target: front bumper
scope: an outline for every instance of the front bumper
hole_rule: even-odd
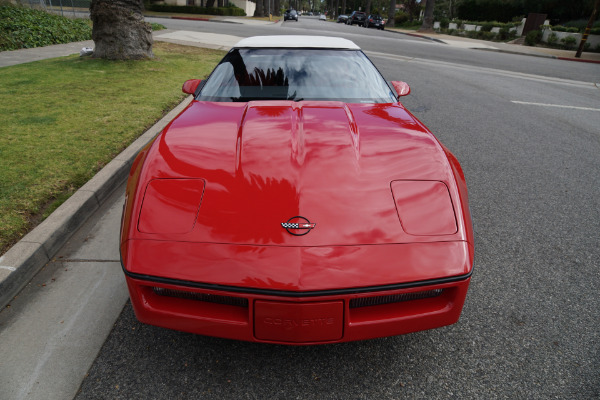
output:
[[[273,291],[192,283],[136,274],[125,271],[127,283],[136,317],[143,323],[198,334],[246,341],[298,345],[309,345],[352,341],[397,335],[440,327],[457,322],[461,313],[470,280],[470,274],[446,279],[387,286],[308,292]]]

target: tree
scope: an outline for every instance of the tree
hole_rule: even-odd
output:
[[[433,14],[435,2],[435,0],[427,0],[425,7],[425,10],[423,22],[421,28],[419,28],[418,32],[433,32]]]
[[[395,16],[396,4],[396,0],[390,0],[389,8],[388,13],[388,19],[387,26],[389,26],[394,27],[395,23]]]
[[[143,0],[92,0],[90,6],[90,17],[93,23],[92,35],[95,45],[93,57],[114,60],[144,59],[153,57],[152,48],[153,42],[151,25],[145,22],[142,14],[143,8]]]
[[[264,9],[263,4],[264,6],[263,0],[257,0],[256,3],[256,7],[254,15],[256,17],[264,17]]]
[[[408,18],[411,22],[416,18],[418,19],[420,16],[421,6],[420,2],[417,2],[417,0],[403,0],[404,12],[408,14]]]
[[[597,17],[600,6],[600,0],[596,0],[594,5],[593,10],[585,30],[581,40],[577,51],[575,57],[580,58],[586,43],[588,36],[593,25]]]
[[[272,14],[276,16],[280,16],[280,12],[281,6],[280,0],[274,0],[273,11],[272,9]]]

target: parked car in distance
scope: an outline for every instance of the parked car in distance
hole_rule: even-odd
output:
[[[357,11],[353,11],[351,15],[347,18],[346,24],[353,25],[353,24],[357,24],[360,26],[364,26],[365,20],[366,22],[366,17],[367,17],[365,12]]]
[[[319,16],[319,20],[326,21],[327,19],[325,14],[320,14]]]
[[[367,28],[373,27],[378,29],[383,30],[385,26],[385,20],[379,15],[370,15],[366,18],[365,25],[363,25]]]
[[[348,19],[348,15],[347,15],[341,14],[343,15],[339,15],[337,19],[337,23],[346,23]]]
[[[309,16],[313,16],[313,12],[308,12],[307,15]]]
[[[454,324],[459,318],[466,298],[474,263],[474,239],[465,176],[457,159],[399,100],[411,93],[408,83],[393,80],[390,86],[356,43],[340,37],[299,36],[261,36],[242,39],[227,53],[205,82],[195,78],[185,82],[181,90],[195,98],[136,158],[129,173],[120,238],[120,257],[135,315],[143,323],[210,336],[265,343],[304,345],[344,342],[409,333]],[[453,333],[446,330],[435,337]]]
[[[291,20],[299,21],[298,20],[299,17],[297,11],[293,9],[289,9],[291,10],[286,10],[284,14],[284,21]]]

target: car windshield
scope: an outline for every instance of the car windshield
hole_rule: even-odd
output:
[[[218,65],[210,76],[196,99],[200,101],[231,102],[235,101],[242,102],[257,100],[331,100],[352,103],[390,103],[395,101],[395,96],[377,69],[361,51],[355,50],[311,49],[265,49],[243,48],[231,50]]]

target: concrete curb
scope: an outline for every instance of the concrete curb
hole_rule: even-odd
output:
[[[439,43],[446,44],[444,41],[439,39],[419,34],[408,33],[395,31],[395,32],[409,36],[414,37],[420,38],[432,41]]]
[[[600,64],[600,60],[578,59],[576,58],[564,57],[548,54],[543,54],[539,53],[537,54],[531,53],[527,53],[502,49],[486,49],[480,48],[482,49],[475,49],[478,50],[496,52],[500,53],[509,54],[521,55],[528,56],[553,59],[567,61],[576,62],[591,63]]]
[[[525,53],[521,52],[502,49],[491,49],[479,48],[475,48],[475,50],[487,51],[492,52],[507,54],[518,55],[529,56],[542,58],[559,59],[556,56],[548,54],[543,54]]]
[[[215,18],[188,17],[178,16],[162,16],[148,15],[144,15],[144,17],[155,18],[164,18],[182,20],[190,20],[195,21],[214,22],[221,23],[238,24],[244,24],[244,22],[225,21]],[[269,21],[269,24],[264,24],[266,25],[279,23],[280,20],[276,20],[274,21]]]
[[[439,39],[423,35],[412,33],[403,32],[393,29],[384,29],[385,31],[394,33],[408,36],[415,37],[428,40],[439,43],[446,44],[446,43]]]
[[[243,24],[242,22],[238,23],[230,21],[225,21],[213,19],[206,18],[186,17],[171,16],[170,19],[183,20],[201,21],[208,22],[226,23],[237,24]]]
[[[71,237],[75,232],[100,206],[126,178],[132,163],[137,153],[153,139],[173,119],[192,101],[193,96],[189,96],[137,139],[86,183],[39,225],[13,246],[0,258],[0,308],[4,308],[34,276],[38,271],[42,269]]]
[[[554,57],[560,60],[569,61],[580,62],[589,63],[593,63],[600,64],[600,60],[595,60],[581,59],[565,57]]]

